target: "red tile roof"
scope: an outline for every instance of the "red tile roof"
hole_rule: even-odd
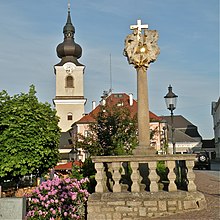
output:
[[[55,170],[72,170],[73,162],[68,162],[64,164],[60,164],[54,167]],[[74,161],[74,165],[81,166],[82,164],[82,162],[80,161]]]
[[[130,96],[125,93],[116,93],[112,94],[105,99],[106,101],[106,105],[110,106],[114,106],[118,104],[122,104],[122,107],[126,107],[130,112],[132,117],[133,116],[136,114],[137,114],[137,101],[133,99],[133,105],[130,105],[129,100]],[[82,124],[95,122],[95,118],[100,110],[101,106],[101,104],[100,103],[97,107],[88,114],[84,116],[78,121],[75,123],[79,124]],[[151,120],[157,121],[161,121],[163,119],[161,118],[150,111],[149,110],[149,115]]]

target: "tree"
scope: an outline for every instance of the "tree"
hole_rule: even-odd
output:
[[[55,110],[51,109],[51,106],[47,103],[38,102],[36,95],[35,86],[31,85],[28,94],[23,93],[12,96],[11,98],[6,91],[0,92],[0,170],[0,180],[9,179],[17,179],[23,176],[32,174],[39,175],[47,172],[49,168],[55,166],[59,159],[58,145],[60,136],[60,130],[58,126],[58,118]]]
[[[96,122],[89,125],[90,134],[86,137],[79,134],[78,139],[74,141],[75,145],[74,148],[82,148],[87,151],[91,155],[118,155],[131,154],[132,150],[137,146],[137,120],[136,116],[132,118],[128,109],[124,107],[116,106],[111,107],[107,105],[106,106],[102,106],[98,114],[95,118]]]

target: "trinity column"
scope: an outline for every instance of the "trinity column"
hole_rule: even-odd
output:
[[[149,64],[155,61],[160,52],[157,42],[159,36],[157,30],[148,30],[148,25],[142,25],[141,20],[137,20],[137,25],[131,25],[130,28],[134,32],[128,35],[125,40],[125,44],[124,55],[127,57],[128,63],[133,65],[137,72],[137,91],[138,113],[138,140],[139,144],[137,148],[132,152],[136,155],[146,155],[153,154],[156,152],[154,148],[150,146],[150,131],[149,122],[150,124],[149,115],[148,90],[147,75],[147,71]]]

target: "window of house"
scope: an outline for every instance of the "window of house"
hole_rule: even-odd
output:
[[[123,102],[121,102],[123,101],[119,102],[118,101],[117,106],[121,107],[119,106],[123,106]]]
[[[114,97],[117,98],[122,98],[123,96],[123,94],[114,94]]]
[[[67,116],[67,120],[73,120],[73,116],[72,113],[68,113]]]
[[[66,88],[73,88],[74,86],[74,80],[72,76],[67,76],[66,79]]]
[[[86,130],[84,132],[84,136],[86,137],[90,136],[91,132],[92,131]]]

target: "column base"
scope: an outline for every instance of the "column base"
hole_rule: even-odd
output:
[[[133,151],[133,155],[139,155],[137,156],[144,155],[155,155],[156,153],[156,151],[154,147],[145,146],[141,145],[137,146]]]

